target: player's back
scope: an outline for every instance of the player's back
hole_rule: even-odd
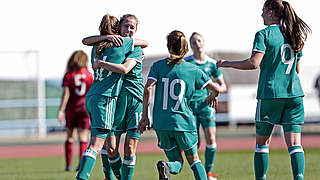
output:
[[[203,73],[199,68],[192,64],[184,61],[181,62],[181,64],[172,65],[167,63],[167,59],[163,59],[155,63],[152,67],[149,74],[149,78],[157,80],[155,94],[155,99],[153,113],[154,124],[154,128],[160,130],[188,131],[192,131],[196,129],[195,121],[190,108],[189,103],[192,96],[196,89],[200,89],[206,82],[211,79]]]
[[[120,87],[121,89],[123,75],[122,74],[114,73],[105,69],[101,68],[100,68],[94,71],[94,81],[89,92],[88,91],[88,96],[95,94],[97,94],[111,97],[118,96],[120,92]],[[134,47],[134,43],[132,38],[124,38],[124,42],[123,45],[118,47],[114,45],[108,48],[105,48],[103,54],[98,56],[99,59],[104,61],[109,62],[120,64],[124,62],[127,54],[133,51]],[[94,63],[96,55],[95,50],[97,48],[97,44],[92,48],[91,57],[91,63]]]
[[[285,39],[278,25],[272,25],[256,33],[254,45],[254,51],[259,51],[265,53],[263,58],[260,64],[260,72],[258,88],[257,97],[259,99],[288,98],[303,96],[303,93],[299,78],[296,71],[297,59],[302,56],[301,52],[297,54],[295,54],[289,43]]]
[[[63,86],[65,86],[69,87],[69,90],[70,94],[68,102],[66,108],[67,111],[71,110],[76,112],[84,110],[85,96],[89,90],[90,87],[93,81],[93,79],[92,74],[88,71],[87,67],[83,67],[78,71],[67,72],[64,77],[63,80]]]

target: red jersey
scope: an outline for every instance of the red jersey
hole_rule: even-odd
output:
[[[87,67],[84,67],[79,70],[81,71],[73,72],[67,72],[64,76],[62,86],[65,87],[69,87],[70,92],[70,96],[65,110],[67,112],[85,112],[85,97],[93,81],[93,77],[91,73],[88,71]]]

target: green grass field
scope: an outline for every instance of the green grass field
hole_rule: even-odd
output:
[[[8,159],[0,159],[0,180],[66,180],[75,179],[76,172],[64,172],[64,157],[47,157],[43,158],[30,158]],[[215,172],[219,174],[219,180],[246,180],[254,179],[253,168],[253,151],[226,151],[222,152],[218,152],[215,163]],[[292,179],[290,161],[289,155],[287,151],[283,149],[279,150],[270,150],[270,161],[267,179],[274,180],[288,180]],[[138,154],[134,177],[135,180],[154,180],[158,179],[158,175],[155,164],[159,160],[165,160],[165,156],[162,154]],[[312,148],[310,149],[305,149],[306,164],[305,179],[308,180],[314,180],[319,179],[320,175],[319,167],[320,157],[320,148]],[[192,172],[186,160],[182,172],[178,175],[173,175],[171,176],[173,180],[192,180],[193,176]],[[90,179],[95,180],[103,180],[103,173],[101,167],[101,160],[99,157]],[[77,164],[77,157],[74,157],[73,162],[75,167]],[[203,162],[203,153],[200,151],[200,156]]]

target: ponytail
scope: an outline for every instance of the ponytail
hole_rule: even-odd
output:
[[[184,58],[185,55],[188,51],[188,42],[184,34],[180,31],[174,30],[176,31],[172,31],[167,37],[167,42],[168,50],[170,54],[170,58],[168,60],[167,64],[180,64]]]
[[[291,46],[295,53],[299,53],[303,48],[304,47],[304,43],[307,38],[308,33],[311,33],[311,29],[309,27],[303,20],[299,18],[291,6],[287,1],[277,0],[266,0],[265,4],[264,5],[268,10],[272,10],[274,12],[274,16],[278,17],[280,21],[281,25],[281,30],[284,37],[288,42]]]
[[[311,31],[311,30],[307,24],[297,16],[295,12],[289,3],[285,1],[282,2],[284,8],[283,9],[283,17],[281,23],[281,29],[284,36],[291,46],[295,53],[299,53],[303,48],[304,46],[304,42],[306,41],[308,33],[312,32]]]
[[[118,34],[119,26],[119,22],[117,18],[108,14],[106,14],[102,19],[100,23],[99,29],[100,33],[100,35],[113,35]],[[97,57],[99,55],[103,54],[105,48],[108,48],[114,45],[113,44],[112,42],[103,41],[105,42],[100,42],[97,46],[95,50],[95,57]]]

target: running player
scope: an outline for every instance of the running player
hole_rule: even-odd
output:
[[[79,173],[78,171],[77,179],[88,179],[96,161],[97,154],[100,153],[107,135],[110,131],[112,127],[114,119],[113,115],[116,107],[117,96],[119,95],[122,82],[122,74],[113,73],[101,68],[94,71],[94,81],[86,97],[85,105],[91,121],[91,138],[89,147],[84,153],[80,163]],[[126,59],[126,55],[131,54],[134,48],[134,43],[132,38],[123,38],[124,42],[122,46],[118,47],[114,46],[112,42],[102,42],[92,48],[91,59],[92,64],[94,63],[94,59],[97,58],[110,62],[121,63]],[[118,34],[119,23],[117,18],[108,14],[103,17],[99,27],[100,32],[102,35],[111,34]]]
[[[133,176],[136,158],[136,148],[141,134],[136,132],[137,127],[141,117],[142,109],[143,79],[142,81],[142,50],[140,46],[135,47],[134,51],[127,59],[125,63],[119,64],[109,62],[105,62],[98,59],[93,63],[94,68],[101,68],[118,73],[125,74],[115,113],[115,119],[112,131],[108,136],[105,145],[102,150],[103,154],[108,153],[109,164],[104,154],[102,158],[104,169],[110,164],[117,179],[126,179],[130,180]],[[138,23],[138,19],[134,15],[126,14],[120,19],[120,34],[125,37],[132,37],[136,32]],[[113,40],[119,37],[116,36],[112,37],[92,36],[84,39],[84,43],[89,45],[103,40]],[[124,160],[122,161],[119,151],[120,138],[123,133],[126,133],[126,136],[124,146]],[[145,43],[141,47],[145,47],[149,44]]]
[[[80,143],[79,162],[80,162],[83,153],[88,146],[89,133],[90,127],[90,121],[89,116],[85,109],[85,97],[93,81],[92,74],[88,70],[87,65],[88,61],[88,57],[86,53],[82,50],[74,51],[69,59],[67,65],[66,72],[64,76],[62,84],[63,88],[63,93],[58,113],[58,119],[61,124],[66,120],[66,126],[67,138],[65,142],[65,154],[66,164],[65,171],[71,171],[71,170],[73,143],[75,139],[76,133],[75,129],[77,129]]]
[[[304,152],[301,143],[301,126],[304,122],[303,90],[298,76],[300,59],[302,55],[302,49],[307,36],[311,31],[307,24],[298,17],[289,3],[285,1],[277,0],[266,0],[262,10],[262,17],[266,28],[257,32],[255,36],[252,54],[250,58],[242,61],[228,61],[222,60],[216,63],[218,67],[229,67],[244,70],[256,69],[260,66],[260,73],[258,85],[257,96],[258,101],[256,115],[256,145],[254,159],[255,176],[257,180],[266,179],[269,155],[269,145],[274,124],[278,124],[282,125],[284,131],[285,139],[291,159],[292,172],[294,180],[298,180],[304,179],[304,173],[305,165]]]
[[[213,92],[206,98],[206,101],[215,105],[216,101],[216,97],[220,91],[220,87],[216,84],[200,69],[196,66],[183,60],[184,57],[188,50],[188,41],[182,32],[178,31],[172,31],[167,37],[167,45],[170,55],[169,57],[158,61],[153,64],[150,70],[144,91],[143,102],[143,111],[142,118],[139,124],[139,131],[142,132],[148,127],[150,128],[150,122],[148,118],[148,109],[151,97],[153,86],[156,86],[155,91],[155,95],[153,111],[153,126],[156,132],[158,139],[158,146],[164,150],[169,162],[159,161],[157,164],[159,175],[159,179],[163,180],[170,179],[170,174],[177,174],[181,171],[183,164],[183,160],[181,150],[184,151],[189,164],[194,174],[195,179],[207,179],[205,170],[199,159],[197,151],[197,143],[198,139],[195,119],[192,111],[189,106],[190,101],[196,89],[207,88]]]
[[[205,158],[205,167],[207,174],[207,180],[215,180],[218,174],[212,173],[212,171],[216,154],[216,147],[217,149],[216,140],[216,133],[215,112],[215,108],[210,106],[205,102],[205,98],[208,94],[208,91],[205,89],[195,90],[195,93],[192,98],[190,105],[193,111],[193,113],[197,122],[198,136],[198,149],[200,145],[200,136],[199,131],[200,123],[204,131],[206,141]],[[208,76],[214,79],[214,82],[218,83],[220,87],[221,93],[226,92],[227,88],[222,75],[221,71],[216,66],[216,60],[209,57],[205,54],[204,43],[204,39],[198,32],[193,32],[189,40],[193,55],[185,58],[186,61],[192,63],[196,65]]]

